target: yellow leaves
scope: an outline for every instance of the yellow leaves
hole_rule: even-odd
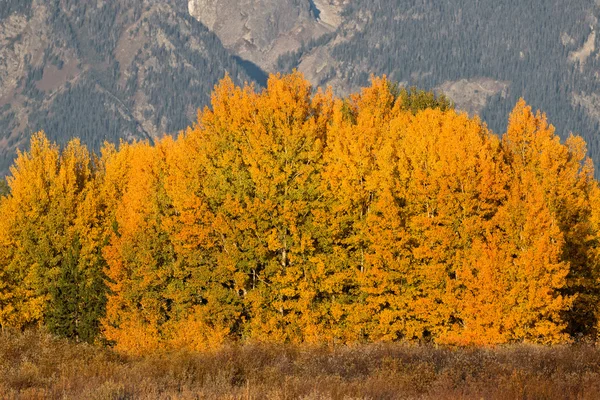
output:
[[[155,326],[142,323],[138,318],[133,320],[121,321],[117,328],[110,325],[105,326],[104,333],[107,338],[115,343],[114,348],[117,351],[133,355],[142,355],[154,352],[164,348],[159,335]]]
[[[570,137],[563,146],[554,134],[554,128],[546,122],[545,116],[538,112],[535,116],[521,100],[511,115],[508,130],[503,142],[507,156],[511,159],[512,197],[525,199],[530,205],[540,209],[539,203],[543,203],[547,209],[544,223],[536,227],[539,222],[533,217],[525,227],[531,236],[536,237],[544,227],[550,237],[545,240],[550,243],[534,243],[538,247],[531,252],[546,251],[556,260],[551,264],[559,265],[558,260],[569,264],[561,269],[567,278],[561,291],[565,296],[565,305],[571,300],[575,300],[566,319],[569,325],[569,331],[591,332],[595,329],[590,324],[590,315],[597,312],[590,302],[589,295],[596,290],[590,278],[594,273],[591,267],[594,263],[589,240],[598,233],[589,217],[594,207],[589,201],[595,184],[591,178],[592,170],[590,162],[585,160],[585,145],[580,138]],[[586,293],[581,296],[571,297],[582,289]],[[515,205],[514,212],[518,213],[523,208]],[[544,262],[538,259],[535,263]]]
[[[137,143],[130,145],[122,144],[122,149],[117,153],[109,153],[104,163],[106,170],[103,188],[106,193],[111,193],[116,196],[110,201],[112,208],[107,219],[107,228],[111,233],[110,242],[102,251],[108,265],[107,273],[110,289],[106,313],[103,323],[105,337],[118,343],[121,350],[126,350],[136,353],[146,349],[137,347],[128,337],[143,336],[149,349],[161,347],[161,335],[160,326],[164,320],[162,294],[155,291],[163,289],[169,275],[170,246],[162,238],[163,233],[160,217],[168,201],[162,192],[161,179],[164,168],[163,143],[153,147],[146,143]],[[117,328],[123,324],[124,333]],[[127,157],[122,158],[120,152]]]
[[[51,145],[43,133],[40,132],[33,135],[31,139],[31,147],[30,152],[25,153],[19,152],[14,164],[11,168],[11,175],[7,179],[11,192],[12,203],[15,207],[20,206],[25,208],[25,216],[29,218],[35,218],[43,207],[46,207],[50,196],[49,192],[56,177],[59,160],[59,152],[56,145]],[[13,209],[11,214],[16,213],[17,209]]]
[[[600,288],[597,243],[600,226],[600,190],[593,179],[591,162],[585,160],[585,142],[574,136],[562,144],[544,117],[520,101],[511,115],[508,130],[500,140],[478,119],[454,111],[427,93],[400,91],[385,78],[373,78],[371,86],[345,99],[335,99],[330,90],[315,92],[300,73],[272,76],[265,89],[257,93],[253,86],[236,87],[228,76],[214,90],[211,106],[198,114],[198,122],[175,138],[167,137],[152,145],[145,143],[106,145],[98,161],[76,140],[61,151],[41,135],[34,135],[30,152],[19,154],[10,180],[11,195],[0,203],[4,218],[0,221],[0,325],[20,325],[43,320],[49,294],[40,289],[60,271],[60,252],[68,245],[60,236],[44,233],[53,228],[70,240],[80,235],[79,265],[107,262],[108,303],[102,323],[105,339],[115,342],[117,350],[134,354],[173,348],[207,350],[234,340],[324,343],[409,340],[462,345],[492,345],[511,342],[557,343],[568,340],[568,333],[596,330]]]
[[[174,321],[174,325],[170,329],[169,339],[167,341],[169,348],[178,349],[185,349],[191,351],[203,351],[217,349],[226,343],[231,333],[229,326],[214,326],[206,322],[205,311],[200,307],[195,307],[188,317],[181,321]]]
[[[4,300],[0,306],[3,310],[0,322],[2,326],[21,326],[34,323],[43,323],[49,310],[52,289],[56,286],[65,258],[82,232],[87,233],[87,226],[97,217],[93,205],[82,208],[92,188],[93,168],[91,158],[86,148],[75,138],[61,152],[55,144],[50,143],[42,132],[32,135],[29,151],[19,153],[8,179],[11,192],[1,203],[0,212],[3,217],[0,221],[0,237],[3,244],[0,259],[0,273],[4,282],[1,296]],[[80,262],[82,270],[86,261],[84,253]]]

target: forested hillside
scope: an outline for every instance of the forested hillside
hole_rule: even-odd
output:
[[[44,129],[49,138],[63,145],[72,137],[77,137],[97,151],[104,141],[117,142],[121,139],[156,139],[165,133],[176,132],[195,120],[197,109],[207,105],[213,85],[227,73],[237,82],[252,80],[238,61],[223,48],[218,38],[188,14],[186,1],[138,1],[120,0],[107,2],[63,0],[40,1],[2,0],[0,4],[0,135],[0,170],[5,174],[13,159],[16,147],[25,148],[32,132]]]
[[[354,0],[347,6],[343,23],[335,33],[305,46],[303,50],[280,58],[279,67],[288,71],[297,67],[316,85],[332,84],[341,93],[348,93],[368,84],[370,74],[386,74],[393,80],[428,89],[444,90],[453,97],[459,107],[478,112],[494,131],[501,132],[506,128],[506,116],[520,97],[525,98],[533,107],[545,110],[556,124],[558,134],[565,139],[571,131],[581,134],[587,142],[591,156],[598,162],[600,158],[599,122],[600,118],[600,90],[597,34],[600,7],[593,0],[559,1],[503,1],[485,0],[476,2],[460,0],[433,2],[413,0]]]
[[[226,77],[213,92],[211,107],[199,114],[197,122],[177,137],[105,146],[100,156],[94,156],[75,138],[62,151],[41,132],[32,137],[31,151],[20,153],[8,179],[10,190],[0,203],[0,327],[44,326],[57,335],[93,342],[106,342],[125,353],[142,354],[162,349],[207,349],[230,342],[316,343],[431,342],[442,344],[566,343],[583,335],[595,340],[598,330],[599,279],[600,191],[582,138],[573,136],[562,142],[544,116],[519,99],[510,116],[506,132],[497,137],[478,119],[455,111],[447,99],[424,92],[403,90],[386,79],[374,78],[370,87],[343,99],[327,91],[315,91],[300,73],[270,77],[266,90],[237,86]]]
[[[368,84],[370,75],[385,75],[402,84],[446,93],[459,108],[480,116],[495,133],[506,130],[506,116],[521,96],[536,109],[544,109],[556,124],[558,135],[565,139],[571,131],[582,136],[595,163],[600,161],[599,125],[600,121],[599,49],[597,36],[599,7],[594,0],[520,2],[483,0],[476,3],[460,0],[437,3],[412,0],[283,0],[279,1],[187,0],[163,1],[1,0],[0,5],[0,157],[0,171],[6,173],[17,147],[25,148],[30,134],[43,128],[51,139],[63,145],[72,137],[79,137],[97,151],[104,140],[154,138],[183,129],[195,119],[196,110],[207,105],[212,87],[227,72],[238,85],[247,80],[264,85],[267,73],[290,72],[297,67],[315,87],[331,85],[337,95],[346,95]]]

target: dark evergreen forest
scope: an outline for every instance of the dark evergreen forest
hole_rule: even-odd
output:
[[[582,65],[569,56],[582,47],[596,28],[600,9],[593,0],[559,1],[532,1],[452,0],[441,2],[417,0],[355,0],[345,10],[343,23],[337,31],[306,44],[298,51],[280,57],[278,65],[281,72],[289,72],[299,66],[304,56],[319,47],[325,47],[336,63],[318,84],[326,84],[335,76],[351,86],[368,86],[371,75],[387,75],[392,80],[430,90],[445,82],[483,77],[509,83],[508,92],[491,96],[481,114],[482,119],[497,133],[506,129],[506,117],[520,96],[536,109],[544,109],[555,124],[559,135],[565,138],[572,132],[582,135],[588,144],[588,150],[597,165],[600,160],[600,143],[598,139],[600,103],[584,109],[575,96],[590,96],[600,91],[600,61],[595,50]],[[105,141],[138,138],[155,138],[157,132],[172,133],[184,128],[195,118],[195,109],[205,107],[214,84],[228,71],[236,83],[255,81],[260,88],[266,80],[266,72],[226,50],[217,37],[188,14],[186,0],[179,0],[166,5],[153,1],[136,2],[127,0],[111,1],[101,7],[76,0],[52,0],[47,3],[50,34],[41,65],[31,65],[20,83],[29,117],[24,127],[16,109],[11,103],[0,106],[0,128],[9,148],[25,147],[30,133],[44,129],[51,140],[63,143],[75,135],[96,150]],[[82,74],[50,98],[37,86],[48,64],[61,69],[70,57],[65,49],[73,50]],[[142,38],[145,43],[132,54],[128,66],[119,63],[120,40],[127,34]],[[1,0],[0,21],[15,13],[32,16],[32,1]],[[0,169],[6,173],[13,156],[7,152],[0,161]],[[14,130],[22,130],[23,137],[9,136]],[[146,106],[136,110],[141,97]]]

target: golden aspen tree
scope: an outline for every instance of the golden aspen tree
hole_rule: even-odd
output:
[[[396,99],[393,89],[385,79],[374,79],[372,86],[345,104],[339,101],[328,136],[328,163],[322,177],[336,199],[332,204],[331,220],[327,224],[330,236],[338,237],[338,260],[344,272],[352,274],[346,281],[354,282],[361,290],[353,292],[353,299],[347,307],[356,338],[362,336],[370,340],[422,339],[426,336],[442,332],[453,318],[450,305],[452,297],[449,281],[455,276],[453,252],[459,251],[457,240],[447,241],[463,230],[460,246],[468,246],[468,235],[474,235],[478,212],[490,204],[478,204],[482,189],[491,198],[482,201],[497,202],[497,187],[487,187],[478,177],[494,146],[492,137],[482,125],[441,106],[436,111],[408,108],[402,98]],[[425,258],[429,251],[436,257]],[[444,254],[444,259],[432,262]]]
[[[51,332],[59,335],[93,343],[99,336],[99,320],[104,313],[106,289],[103,272],[104,264],[101,254],[101,246],[103,246],[101,204],[96,197],[97,171],[98,167],[86,148],[75,138],[65,148],[61,153],[58,175],[53,187],[55,191],[52,195],[56,200],[56,208],[55,213],[66,217],[64,232],[64,238],[68,241],[66,247],[62,250],[58,277],[50,289],[52,297],[46,311],[45,322]]]
[[[589,183],[589,172],[582,162],[584,153],[577,139],[569,139],[567,146],[561,144],[542,114],[534,115],[524,102],[520,100],[511,116],[507,132],[502,139],[502,150],[504,157],[503,174],[499,176],[506,187],[506,199],[499,203],[496,213],[484,222],[484,234],[475,238],[471,250],[461,255],[462,266],[459,270],[458,279],[465,287],[459,300],[463,312],[459,314],[460,328],[444,337],[445,341],[466,344],[493,344],[520,341],[539,343],[554,343],[566,340],[564,318],[573,300],[564,292],[572,260],[568,250],[569,237],[582,239],[581,232],[589,232],[590,226],[586,219],[585,205]],[[561,223],[561,214],[575,216],[567,226]]]
[[[565,284],[565,278],[568,271],[568,264],[560,261],[560,247],[563,243],[562,234],[545,204],[539,188],[529,187],[527,191],[512,186],[507,199],[488,223],[483,237],[476,237],[470,249],[462,254],[459,261],[462,265],[457,274],[457,282],[464,286],[457,304],[460,311],[457,315],[460,326],[444,336],[441,341],[462,344],[498,344],[519,341],[538,343],[554,343],[566,339],[562,332],[565,326],[561,321],[561,313],[571,303],[556,291]]]
[[[2,222],[2,272],[5,276],[6,292],[1,296],[8,301],[2,307],[2,326],[22,326],[30,324],[42,324],[58,335],[93,342],[98,334],[98,320],[104,309],[104,290],[101,262],[97,259],[88,259],[80,256],[81,245],[80,238],[86,233],[79,230],[81,224],[87,224],[92,216],[80,214],[80,210],[94,181],[95,168],[87,149],[76,139],[70,141],[62,152],[40,132],[32,137],[30,151],[19,154],[9,179],[10,193],[2,202]]]
[[[401,112],[395,107],[393,117],[388,121],[382,134],[381,143],[375,151],[375,163],[372,175],[373,189],[371,203],[362,228],[363,234],[368,244],[364,258],[366,268],[360,276],[361,289],[364,299],[358,306],[364,318],[366,317],[364,331],[370,341],[390,341],[404,338],[408,335],[405,323],[408,309],[405,296],[411,270],[409,244],[410,237],[406,229],[407,217],[405,208],[407,199],[401,197],[400,187],[399,152],[400,137],[394,125],[406,123],[409,119],[408,113]]]
[[[183,347],[198,350],[219,346],[227,340],[238,339],[243,310],[242,294],[246,287],[247,275],[239,272],[231,256],[237,249],[224,241],[225,236],[230,237],[230,231],[216,215],[220,210],[221,201],[209,184],[208,171],[214,172],[208,165],[207,157],[219,154],[213,146],[220,136],[209,137],[203,134],[198,125],[179,137],[167,154],[166,190],[172,201],[175,212],[162,223],[172,240],[176,260],[173,266],[175,280],[167,289],[167,295],[172,301],[171,319],[167,325],[170,344],[175,347]]]
[[[202,259],[214,265],[205,268],[199,281],[213,288],[207,291],[212,297],[196,310],[209,316],[210,306],[230,310],[217,325],[226,330],[236,326],[237,334],[260,340],[268,338],[278,341],[291,340],[300,341],[313,322],[309,316],[310,286],[307,281],[314,251],[315,231],[311,228],[318,191],[318,172],[320,167],[330,95],[320,94],[311,97],[311,87],[298,73],[286,77],[272,76],[266,89],[261,93],[255,93],[252,87],[238,88],[227,78],[216,88],[212,101],[212,110],[207,109],[200,115],[198,124],[181,139],[193,147],[190,173],[180,169],[171,176],[174,191],[183,184],[192,189],[182,196],[174,196],[184,209],[193,227],[181,218],[175,218],[172,225],[184,241],[191,240],[189,256],[194,257],[210,249],[211,256]],[[247,321],[241,329],[241,320]]]
[[[332,250],[329,262],[330,276],[329,280],[335,283],[338,291],[331,294],[336,300],[333,305],[331,317],[338,331],[337,336],[343,341],[354,341],[368,336],[365,324],[372,320],[374,310],[364,303],[370,301],[369,293],[359,289],[365,282],[366,276],[372,274],[369,267],[370,234],[367,222],[377,193],[379,182],[377,159],[389,130],[388,126],[395,100],[390,84],[385,78],[379,79],[373,77],[371,86],[343,101],[337,100],[335,106],[325,151],[325,168],[322,176],[324,196],[327,200],[327,214],[322,224],[322,229],[327,232]]]
[[[42,132],[32,136],[29,152],[19,152],[8,180],[11,193],[2,202],[0,226],[3,280],[7,286],[2,294],[2,326],[14,326],[21,327],[27,324],[42,322],[45,307],[50,297],[47,289],[58,269],[58,263],[55,257],[52,240],[56,233],[52,232],[50,237],[47,226],[51,223],[47,217],[52,201],[50,191],[56,179],[60,155],[58,147],[50,143]]]
[[[310,313],[316,295],[310,280],[315,279],[315,258],[318,232],[315,227],[313,214],[319,210],[319,174],[322,167],[322,156],[331,95],[322,93],[311,96],[312,87],[298,72],[287,76],[271,76],[266,89],[256,97],[254,108],[248,118],[241,124],[240,155],[251,185],[231,198],[231,216],[237,219],[235,227],[242,232],[243,248],[251,257],[252,268],[246,271],[252,279],[253,290],[248,291],[247,300],[250,322],[247,326],[247,336],[257,339],[269,338],[282,341],[318,340],[308,338],[319,334],[314,329],[316,316]]]
[[[507,131],[503,138],[503,144],[511,170],[511,189],[527,198],[536,194],[541,198],[553,221],[551,233],[556,229],[561,233],[556,233],[557,238],[548,238],[554,246],[560,246],[552,263],[564,263],[560,271],[549,270],[549,274],[555,273],[559,276],[568,273],[566,282],[559,279],[550,287],[553,296],[563,300],[555,307],[562,307],[561,318],[551,318],[557,331],[567,321],[571,333],[580,332],[589,332],[592,327],[581,319],[581,315],[585,315],[585,319],[590,318],[589,299],[585,293],[593,280],[591,268],[593,260],[589,259],[587,242],[593,233],[589,218],[591,212],[589,199],[592,188],[592,171],[591,164],[585,161],[585,145],[580,138],[570,137],[563,146],[554,132],[554,127],[547,123],[545,115],[538,112],[535,116],[530,107],[521,99],[511,114]],[[553,251],[545,250],[553,255]],[[582,293],[572,298],[577,293]],[[571,307],[571,301],[575,302]]]
[[[106,203],[99,190],[102,183],[102,166],[97,166],[93,177],[86,187],[78,206],[74,227],[76,234],[76,239],[79,243],[78,272],[80,277],[79,282],[79,292],[80,310],[78,310],[78,335],[81,340],[88,342],[95,342],[101,340],[101,320],[105,315],[107,291],[108,287],[105,274],[106,264],[102,251],[104,247],[108,242],[109,236],[105,223],[107,214]]]
[[[174,237],[177,255],[193,273],[189,280],[189,289],[195,300],[188,303],[186,317],[181,321],[200,334],[194,336],[177,334],[173,340],[198,348],[216,346],[228,339],[239,339],[243,333],[242,323],[247,319],[248,309],[246,300],[249,292],[257,286],[259,279],[264,280],[260,273],[263,261],[260,249],[255,246],[255,215],[246,208],[253,194],[254,185],[242,155],[242,148],[256,112],[256,94],[252,86],[241,88],[235,86],[229,77],[225,77],[215,89],[212,98],[212,109],[205,109],[198,117],[198,123],[179,138],[171,156],[168,189],[172,194],[178,214],[169,221]]]
[[[103,321],[103,333],[108,341],[114,342],[117,350],[137,354],[165,347],[162,326],[169,319],[170,299],[165,297],[165,289],[172,277],[173,250],[168,236],[162,226],[162,219],[170,203],[163,186],[164,158],[164,146],[160,143],[153,147],[146,143],[137,143],[132,145],[123,145],[118,153],[108,152],[108,157],[105,161],[106,168],[104,184],[106,192],[121,192],[111,222],[113,231],[109,243],[104,249],[103,253],[108,265],[107,271],[110,291],[107,304],[106,316]]]
[[[472,240],[480,233],[482,214],[493,213],[494,204],[501,199],[501,184],[495,181],[494,150],[499,145],[477,119],[470,119],[464,114],[430,109],[419,112],[413,117],[402,116],[392,123],[396,144],[397,172],[390,182],[395,182],[389,195],[395,200],[391,204],[402,205],[401,213],[393,211],[404,230],[402,241],[384,242],[385,234],[376,234],[372,237],[380,255],[386,255],[386,259],[379,257],[378,268],[389,271],[383,275],[397,274],[396,281],[403,284],[390,286],[391,297],[387,295],[385,318],[380,321],[377,334],[386,339],[437,339],[453,329],[457,318],[455,300],[461,288],[457,281],[458,262],[462,253],[468,249]],[[380,226],[393,219],[389,216],[378,220]]]

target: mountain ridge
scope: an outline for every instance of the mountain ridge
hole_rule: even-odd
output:
[[[524,97],[534,108],[546,111],[562,139],[575,131],[587,140],[589,153],[598,165],[600,158],[600,55],[597,34],[600,6],[593,0],[568,2],[535,0],[526,4],[511,0],[498,4],[491,0],[482,0],[475,6],[465,0],[437,4],[407,0],[241,0],[178,0],[174,2],[119,0],[109,2],[98,0],[88,3],[77,0],[2,0],[0,11],[0,169],[6,174],[16,148],[25,146],[30,133],[44,128],[51,139],[63,144],[70,136],[79,136],[96,150],[105,141],[150,139],[181,130],[195,121],[196,110],[209,103],[209,93],[216,82],[228,73],[236,83],[255,82],[259,88],[265,85],[269,73],[300,71],[315,86],[331,86],[340,97],[368,85],[371,75],[386,75],[403,86],[414,86],[447,94],[460,109],[480,116],[498,134],[506,128],[506,117],[518,99]]]
[[[97,1],[94,6],[71,0],[31,1],[29,8],[15,0],[9,0],[10,11],[0,22],[0,65],[0,130],[3,134],[0,140],[0,170],[7,172],[16,148],[24,148],[32,131],[44,130],[54,140],[62,144],[72,136],[78,136],[97,150],[105,140],[115,142],[134,139],[151,140],[166,133],[173,133],[188,126],[196,117],[196,110],[208,103],[210,90],[227,71],[236,82],[253,80],[239,61],[223,47],[217,37],[188,14],[185,2],[135,1],[123,0],[108,2]]]

